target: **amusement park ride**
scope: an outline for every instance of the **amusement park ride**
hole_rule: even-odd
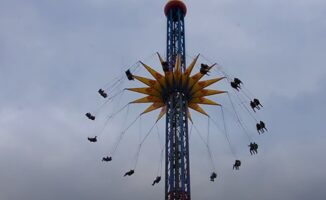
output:
[[[192,73],[200,56],[199,54],[194,58],[188,66],[186,65],[185,32],[185,26],[184,19],[187,12],[187,8],[184,2],[180,0],[169,0],[165,6],[164,10],[167,20],[167,28],[166,59],[157,53],[159,60],[161,64],[163,73],[157,71],[148,65],[142,62],[139,63],[152,75],[153,79],[140,76],[134,75],[131,69],[127,70],[124,78],[131,80],[136,80],[146,85],[146,87],[136,88],[127,88],[126,90],[147,95],[146,96],[131,102],[132,104],[143,103],[148,103],[152,104],[140,114],[142,115],[157,109],[161,109],[158,117],[156,123],[165,115],[165,186],[165,200],[191,200],[190,185],[189,140],[188,122],[193,123],[189,108],[209,117],[208,113],[199,105],[223,106],[218,103],[205,97],[221,94],[229,95],[227,91],[210,89],[206,88],[224,79],[228,81],[234,91],[239,92],[242,87],[242,82],[237,78],[231,79],[227,75],[220,77],[214,77],[208,80],[200,80],[210,73],[217,64],[209,65],[204,63],[200,64],[200,68],[196,73]],[[258,99],[250,100],[249,106],[254,110],[262,107]],[[251,155],[257,153],[258,145],[252,141],[249,146]],[[260,133],[266,130],[264,122],[260,121],[256,126],[258,132]],[[104,98],[113,98],[107,93],[105,89],[101,89],[97,92]],[[234,169],[240,169],[241,161],[237,159],[234,165]],[[88,113],[85,115],[91,120],[95,120],[95,115]],[[107,162],[112,161],[112,157],[104,157],[102,160]],[[216,173],[212,171],[211,182],[217,177]],[[153,183],[153,185],[160,182],[161,178],[158,176]],[[88,138],[90,142],[97,142],[97,137],[92,138]],[[124,175],[131,176],[135,171],[131,170]]]

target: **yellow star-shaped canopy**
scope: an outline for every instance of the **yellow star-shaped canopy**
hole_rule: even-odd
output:
[[[133,75],[133,78],[143,83],[149,87],[133,88],[127,88],[127,90],[148,95],[144,97],[131,102],[129,103],[153,103],[141,114],[144,114],[160,108],[162,108],[157,120],[161,119],[165,114],[167,110],[166,104],[164,99],[166,99],[164,95],[168,94],[168,91],[173,91],[176,87],[187,93],[188,99],[188,107],[204,115],[209,116],[199,105],[200,104],[212,105],[219,106],[220,104],[204,97],[223,93],[227,92],[225,91],[215,90],[211,89],[204,89],[207,87],[221,80],[226,77],[222,77],[201,81],[200,80],[204,77],[205,73],[199,72],[191,76],[191,73],[199,57],[199,55],[194,59],[184,72],[181,71],[181,59],[179,54],[176,58],[175,66],[172,71],[165,70],[164,75],[158,72],[151,67],[141,62],[140,62],[147,71],[152,75],[154,79]],[[160,55],[157,53],[161,63],[163,69],[166,64]],[[213,68],[215,64],[208,67],[208,71]],[[188,116],[191,120],[190,114],[188,109]]]

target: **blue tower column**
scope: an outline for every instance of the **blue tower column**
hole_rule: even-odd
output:
[[[165,200],[191,200],[190,189],[190,177],[189,154],[188,120],[187,112],[188,110],[187,100],[184,92],[182,88],[178,88],[174,82],[175,86],[167,93],[166,103],[167,107],[166,120],[166,133],[165,166]],[[185,45],[185,30],[184,19],[187,9],[185,4],[180,0],[170,0],[165,7],[165,14],[167,18],[167,61],[169,65],[169,70],[172,71],[178,54],[181,58],[181,70],[185,71],[186,66]]]

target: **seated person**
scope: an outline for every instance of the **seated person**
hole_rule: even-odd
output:
[[[130,80],[134,80],[133,76],[129,69],[125,72],[125,73],[129,81]]]
[[[88,140],[91,142],[97,142],[97,136],[96,136],[93,138],[88,137]]]
[[[90,113],[87,113],[85,114],[87,118],[91,120],[95,120],[95,116]]]
[[[210,181],[214,182],[215,178],[217,178],[217,174],[214,172],[213,172],[210,177]]]
[[[124,174],[124,178],[126,176],[130,176],[134,174],[134,170],[131,170],[127,172]]]

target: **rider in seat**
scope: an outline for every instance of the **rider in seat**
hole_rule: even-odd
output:
[[[262,107],[263,107],[259,100],[260,99],[254,98],[253,101],[258,108],[259,110],[261,106]]]
[[[97,142],[97,136],[96,136],[93,138],[88,137],[88,139],[89,141],[95,143],[93,142]]]
[[[112,157],[106,156],[108,157],[104,157],[103,156],[102,161],[107,162],[112,161]]]
[[[91,120],[95,120],[95,116],[90,113],[87,113],[85,114],[87,118]]]
[[[234,165],[233,166],[233,170],[236,169],[234,170],[239,170],[239,168],[241,165],[241,161],[240,160],[236,160]]]
[[[217,174],[214,172],[213,172],[210,177],[210,181],[215,182],[213,181],[217,178]]]
[[[241,80],[237,78],[234,78],[234,81],[231,82],[231,87],[237,90],[238,92],[240,88],[241,90],[240,84],[243,84]]]
[[[247,145],[250,147],[250,151],[251,155],[259,153],[258,152],[258,143],[257,145],[254,141],[254,143],[250,143],[250,145]]]
[[[267,127],[266,129],[265,124],[263,121],[260,121],[260,126],[263,132],[266,130],[267,132]]]
[[[256,107],[258,109],[255,102],[254,101],[250,101],[250,107],[254,110],[252,111],[256,112],[255,109]]]
[[[103,89],[99,89],[98,92],[103,98],[107,98],[108,95],[107,94]]]
[[[239,91],[239,89],[241,89],[239,85],[232,81],[231,83],[230,83],[232,88],[237,89],[235,90]]]
[[[124,174],[124,178],[126,176],[130,176],[134,174],[134,170],[131,170],[127,172]]]
[[[129,81],[130,80],[134,80],[133,76],[129,69],[125,72],[125,73]]]
[[[257,145],[254,141],[254,143],[250,143],[249,148],[250,146],[250,150],[251,156],[253,154],[257,154],[258,152],[258,143]]]
[[[161,181],[161,177],[159,176],[158,175],[154,181],[153,180],[152,186],[154,186],[154,185],[159,183]]]
[[[241,80],[237,78],[234,78],[234,83],[236,83],[238,85],[243,84]]]
[[[209,70],[209,66],[206,64],[201,64],[200,73],[206,75],[208,74]]]

